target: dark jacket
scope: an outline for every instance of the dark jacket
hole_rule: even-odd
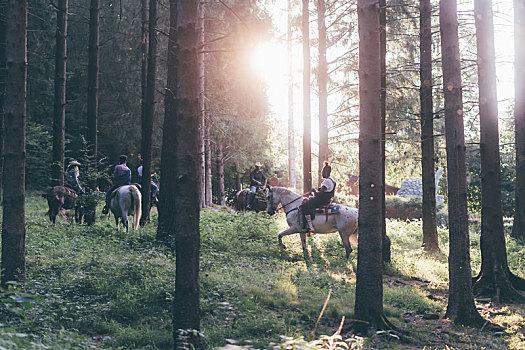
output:
[[[260,186],[256,181],[258,181],[262,183],[263,185],[266,180],[266,178],[262,171],[254,169],[250,174],[250,186]]]

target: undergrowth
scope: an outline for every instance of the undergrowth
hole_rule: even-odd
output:
[[[0,294],[0,348],[13,349],[78,348],[133,349],[168,349],[173,347],[171,321],[175,271],[175,258],[171,250],[155,242],[156,211],[152,211],[152,221],[139,231],[117,231],[112,219],[97,217],[97,223],[89,227],[68,223],[61,219],[54,227],[45,218],[46,202],[37,196],[28,196],[26,209],[27,284],[13,286]],[[235,213],[226,208],[212,207],[201,211],[201,324],[205,347],[210,349],[231,344],[253,349],[318,348],[418,348],[398,341],[385,332],[366,338],[346,337],[343,326],[342,338],[333,336],[344,318],[353,319],[357,248],[346,261],[344,249],[337,234],[317,235],[308,238],[309,255],[305,260],[297,234],[283,239],[289,250],[282,251],[277,244],[277,233],[286,226],[283,216],[270,217],[265,214]],[[524,308],[514,305],[493,307],[479,306],[483,315],[508,329],[507,333],[494,337],[487,333],[455,326],[443,320],[426,320],[426,315],[444,316],[446,310],[448,237],[446,229],[439,229],[440,252],[430,255],[421,250],[421,222],[405,222],[393,220],[388,222],[388,233],[392,241],[392,263],[386,267],[384,282],[384,307],[386,316],[398,327],[409,331],[429,348],[444,348],[442,344],[451,344],[458,348],[517,349],[525,347],[523,331],[525,325]],[[509,264],[515,273],[524,277],[525,248],[509,238],[507,242]],[[479,271],[479,224],[471,224],[472,272]],[[329,294],[329,302],[318,323],[318,318]]]

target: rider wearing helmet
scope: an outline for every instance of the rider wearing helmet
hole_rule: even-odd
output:
[[[314,197],[311,198],[302,204],[301,208],[306,220],[307,226],[308,231],[312,232],[314,230],[311,217],[314,213],[316,208],[322,207],[328,205],[333,197],[335,193],[336,183],[330,176],[331,172],[331,168],[328,162],[326,160],[323,167],[322,172],[323,181],[320,188],[316,190],[313,188],[311,192],[314,193]]]
[[[250,174],[250,191],[248,197],[248,201],[246,209],[251,209],[258,187],[265,187],[267,183],[267,179],[263,172],[259,169],[263,166],[260,162],[255,162],[255,168]]]
[[[79,180],[79,170],[78,166],[82,165],[78,162],[79,161],[73,160],[71,161],[70,161],[68,166],[66,170],[66,174],[65,178],[66,186],[72,189],[78,194],[85,194],[84,190],[81,186]]]
[[[126,166],[127,159],[127,155],[121,155],[119,164],[114,167],[113,186],[106,192],[105,205],[102,212],[103,214],[107,214],[109,211],[109,202],[111,197],[111,193],[120,186],[129,185],[131,184],[131,173],[130,169]]]

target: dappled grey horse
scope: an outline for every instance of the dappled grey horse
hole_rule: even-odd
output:
[[[120,218],[127,233],[129,229],[128,215],[133,215],[133,229],[137,230],[142,213],[141,204],[142,197],[140,192],[136,186],[132,185],[125,185],[116,189],[112,195],[109,207],[114,216],[117,227],[119,227],[119,218]]]
[[[280,246],[284,249],[286,248],[282,242],[282,237],[296,233],[300,234],[303,253],[307,253],[306,240],[307,233],[302,228],[302,220],[300,217],[299,208],[303,200],[302,196],[287,189],[282,187],[271,187],[268,196],[268,203],[267,210],[270,215],[274,214],[279,204],[281,204],[286,214],[286,218],[289,228],[279,233],[278,237]],[[315,220],[312,220],[315,233],[332,233],[338,231],[342,242],[346,252],[347,259],[352,251],[350,240],[357,246],[358,212],[356,209],[341,205],[338,212],[327,214],[316,214]]]

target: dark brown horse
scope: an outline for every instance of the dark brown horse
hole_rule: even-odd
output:
[[[267,203],[266,199],[267,195],[266,193],[266,189],[262,189],[257,192],[254,199],[250,209],[247,208],[248,200],[249,195],[250,191],[249,189],[244,189],[236,193],[234,200],[233,207],[238,211],[244,211],[249,210],[257,212],[264,211],[266,210]]]
[[[77,223],[81,223],[83,215],[83,208],[81,202],[78,197],[78,194],[73,190],[67,187],[63,186],[57,186],[53,187],[49,187],[42,193],[42,197],[46,198],[48,202],[49,209],[47,214],[54,225],[56,222],[56,218],[59,213],[65,217],[65,214],[63,213],[64,209],[75,209],[75,220]]]

